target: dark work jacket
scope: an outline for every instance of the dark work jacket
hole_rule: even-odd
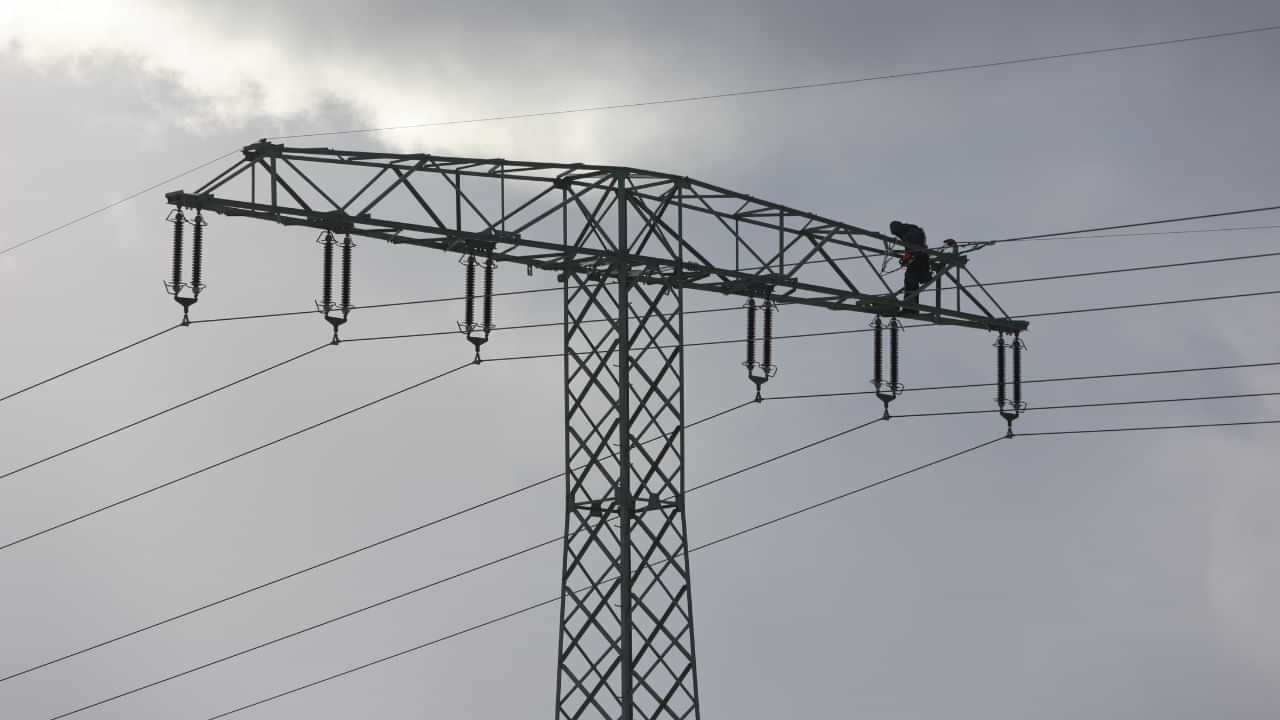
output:
[[[928,282],[932,277],[928,251],[910,251],[904,259],[903,263],[906,268],[906,277],[911,280],[921,283]]]

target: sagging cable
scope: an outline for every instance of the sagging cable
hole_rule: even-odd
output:
[[[171,280],[165,284],[165,288],[183,308],[182,326],[190,325],[189,314],[190,307],[197,302],[199,294],[204,288],[202,281],[203,239],[203,228],[207,224],[198,208],[195,217],[188,220],[180,206],[170,213],[166,220],[173,224]],[[190,282],[184,282],[184,227],[187,223],[193,225]]]

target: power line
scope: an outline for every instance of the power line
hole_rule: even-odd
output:
[[[1169,263],[1117,268],[1007,280],[984,283],[987,287],[1108,275],[1112,274],[1155,270],[1276,257],[1280,257],[1280,251],[1245,255],[1219,257]],[[60,378],[162,335],[180,326],[175,325],[16,391],[0,398],[0,402]],[[302,310],[219,317],[194,320],[190,324],[211,323],[315,315],[316,310]],[[1164,301],[1151,304],[1127,305],[1066,311],[1052,314],[1065,314],[1145,307],[1156,305],[1206,301],[1251,296],[1247,294],[1183,300]],[[358,306],[354,309],[377,309],[403,306],[461,301],[464,297],[450,296],[383,303]],[[348,341],[384,340],[442,336],[457,333],[456,329],[371,337],[353,338]],[[495,293],[495,296],[520,295],[563,291],[561,286]],[[563,323],[551,322],[499,327],[495,330],[516,330],[557,327]],[[740,308],[736,307],[687,310],[685,314],[696,314],[732,311]],[[776,339],[793,339],[797,337],[812,337],[814,334],[780,336]],[[720,344],[737,341],[710,341],[705,344]],[[1042,313],[1023,317],[1046,317],[1051,314]],[[836,335],[851,331],[835,331]],[[834,260],[859,259],[851,257]],[[922,327],[926,325],[922,324],[907,327]],[[1274,294],[1271,290],[1260,294]]]
[[[1272,25],[1238,30],[1087,50],[1026,57],[983,63],[960,65],[899,73],[708,94],[527,113],[522,113],[372,128],[354,129],[273,136],[276,140],[325,136],[374,133],[393,130],[458,125],[604,111],[660,105],[689,103],[719,99],[857,84],[871,82],[991,68],[1027,63],[1086,56],[1225,38],[1276,31],[1280,26]],[[106,211],[239,152],[237,148],[59,225],[0,250],[0,256]],[[1204,217],[1217,217],[1223,215],[1213,214]]]
[[[1258,363],[1247,363],[1158,370],[1137,371],[1031,379],[1023,379],[1023,384],[1068,382],[1164,375],[1280,366],[1280,361]],[[769,396],[763,397],[764,401],[806,399],[869,395],[875,394],[874,389],[865,391],[848,391]],[[961,389],[983,388],[993,386],[991,382],[972,383],[928,386],[917,388],[907,388],[905,392],[909,393]]]
[[[1136,309],[1172,305],[1267,296],[1280,294],[1280,289],[1213,296],[1176,299],[1119,305],[1081,308],[1017,315],[1019,319],[1052,317],[1086,313]],[[358,342],[409,339],[445,335],[457,332],[453,330],[348,338],[342,342]],[[870,328],[821,331],[775,335],[773,340],[784,340],[857,334],[871,332]],[[681,343],[686,348],[744,343],[744,337]],[[556,327],[561,326],[562,322],[548,322],[495,328],[495,330],[517,330]],[[563,357],[562,352],[515,357],[495,358],[485,361]],[[738,306],[690,311],[685,314],[724,312],[740,310]],[[905,328],[939,327],[930,323],[905,324]],[[657,346],[665,349],[673,346]]]
[[[1093,312],[1139,308],[1185,303],[1280,294],[1280,290],[1256,292],[1198,298],[1181,299],[1124,305],[1066,310],[1024,315],[1023,318],[1043,317]],[[177,479],[84,514],[0,546],[0,551],[96,514],[184,479],[240,457],[236,456]],[[804,333],[776,336],[777,340],[868,332],[867,328],[851,330]],[[396,336],[387,336],[372,338],[352,338],[346,342],[364,341],[423,336],[442,333],[419,333]],[[684,343],[684,347],[690,347],[742,342],[741,339],[724,340]],[[501,360],[507,360],[561,357],[560,353],[550,354],[508,357]],[[408,387],[369,403],[374,404],[419,386],[428,380]],[[250,454],[292,436],[290,435],[246,452]],[[296,433],[296,435],[340,417],[336,416]],[[716,312],[735,309],[731,308],[719,308],[699,312]],[[535,324],[540,327],[560,324],[556,323]],[[448,373],[461,369],[465,364]],[[927,325],[909,326],[920,327]]]
[[[351,617],[524,555],[563,540],[562,535],[526,547],[392,596],[201,664],[51,718],[56,720],[93,708],[222,663]],[[560,473],[420,526],[250,589],[202,606],[196,609],[1,678],[1,682],[140,633],[248,593],[282,581],[382,544],[541,485],[564,474]],[[685,492],[691,493],[866,428],[884,420],[878,417],[791,449],[693,486]],[[1086,407],[1103,407],[1243,398],[1280,395],[1280,393],[1252,393],[1248,394],[1205,396],[1073,404],[1036,408],[1040,410],[1055,410]],[[848,496],[845,494],[771,520],[693,549],[705,548]],[[986,409],[903,414],[897,418],[917,418],[972,414],[989,414],[997,411]],[[746,406],[751,403],[742,403],[696,422],[702,423]],[[889,478],[863,487],[850,493],[860,492],[893,479]],[[930,463],[935,464],[951,459],[954,455]]]
[[[989,282],[986,287],[1107,275],[1121,273],[1145,271],[1268,258],[1280,256],[1280,251],[1243,255],[1209,258],[1178,262],[1116,268]],[[159,337],[182,325],[178,324],[164,329],[49,377],[0,397],[1,402],[85,368],[100,361]],[[192,320],[191,325],[246,320],[304,316],[316,314],[316,310],[301,310],[263,313]],[[466,298],[459,296],[448,296],[381,303],[359,306],[352,309],[375,309],[461,301]],[[552,287],[494,293],[495,296],[511,296],[562,291],[561,287]],[[359,340],[439,336],[451,334],[456,330],[450,330],[369,338],[359,338]],[[559,323],[538,323],[496,329],[502,330],[527,329],[559,326]],[[737,307],[686,311],[687,314],[730,311]],[[832,259],[836,261],[861,259],[859,255]],[[1217,228],[1218,231],[1236,229],[1261,229],[1257,228]],[[1179,302],[1197,302],[1215,298],[1206,298]],[[1181,232],[1203,232],[1198,229]],[[1145,305],[1119,307],[1145,307]]]
[[[409,648],[296,687],[213,716],[206,720],[217,720],[353,673],[437,644],[462,635],[559,601],[561,596],[556,596]],[[689,549],[690,554],[741,536],[811,510],[948,461],[991,445],[1004,438],[997,438],[928,462],[870,484],[852,490],[819,503],[783,515]]]
[[[410,528],[257,584],[163,619],[23,669],[0,678],[1,683],[30,673],[184,618],[313,571],[416,533],[539,487],[564,476],[564,471],[545,478],[534,481]],[[716,419],[754,403],[747,401],[709,415],[685,425],[686,430]],[[642,442],[651,442],[663,436],[658,436]]]
[[[1143,405],[1255,398],[1280,396],[1280,392],[1258,392],[1201,396],[1189,396],[1169,398],[1092,402],[1037,406],[1028,406],[1023,412],[1094,408],[1137,406]],[[918,418],[1000,413],[998,409],[987,408],[983,409],[917,412],[892,416],[896,418]],[[816,395],[808,397],[829,397],[833,395]],[[764,398],[767,400],[776,398]]]
[[[1019,315],[1020,318],[1054,317],[1075,314],[1134,309],[1193,303],[1276,295],[1280,294],[1280,290],[1261,291],[1190,298],[1127,304],[1036,313]]]
[[[418,532],[541,486],[563,476],[561,472],[519,487],[411,528],[258,584],[150,624],[38,664],[0,678],[0,683],[12,679],[214,607]],[[1265,362],[1171,369],[1139,371],[1023,380],[1024,383],[1049,383],[1121,378],[1280,366],[1280,362]],[[1057,410],[1073,408],[1216,400],[1271,396],[1278,393],[1248,393],[1240,394],[1073,404],[1027,408],[1029,410]],[[875,391],[845,391],[764,397],[765,401],[827,398],[870,395]],[[862,428],[858,426],[824,438],[775,458],[712,481],[708,485],[775,460]],[[689,423],[684,429],[689,429],[751,405],[753,401],[746,401]],[[907,392],[918,392],[989,387],[991,382],[933,386],[913,389]],[[912,413],[895,417],[904,418],[996,412],[991,410],[972,410],[937,413]],[[490,361],[500,361],[506,358],[496,358]]]
[[[1280,210],[1280,205],[1206,213],[1197,215],[1151,220],[1106,226],[1100,226],[1081,229],[1005,238],[996,240],[960,243],[964,245],[979,245],[984,246],[998,244],[1074,236],[1084,233],[1094,233],[1149,226],[1259,213]]]
[[[1172,305],[1267,296],[1280,294],[1280,290],[1260,291],[1201,297],[1176,299],[1119,305],[1081,308],[1016,315],[1015,319],[1039,318],[1108,311],[1136,309]],[[358,342],[429,337],[455,333],[453,330],[350,338],[343,342]],[[773,340],[782,340],[843,335],[871,332],[869,328],[846,330],[821,331],[776,335]],[[683,348],[740,343],[746,340],[741,338],[726,339],[683,343]],[[495,328],[495,330],[516,330],[558,327],[563,322],[547,322]],[[724,312],[741,310],[740,306],[685,311],[686,315],[691,314]],[[938,327],[930,323],[905,325],[905,328]],[[539,357],[553,357],[553,355],[540,356]]]
[[[340,614],[238,651],[192,667],[103,699],[54,716],[49,720],[59,720],[137,693],[242,656],[391,603],[418,593],[459,579],[564,540],[564,536],[556,536],[465,569],[397,594]],[[718,477],[689,489],[686,494],[803,451],[879,422],[880,418],[867,422],[783,453],[778,454],[749,466]]]
[[[1023,318],[1038,318],[1097,312],[1145,308],[1168,305],[1253,297],[1280,294],[1280,289],[1257,292],[1195,298],[1179,299],[1122,305],[1073,309],[1030,314],[1019,316]],[[111,431],[90,440],[1,475],[2,479],[137,425],[248,379],[253,375],[178,404],[160,412]],[[456,329],[381,336],[351,338],[343,342],[379,341],[442,336],[456,334]],[[777,335],[774,340],[784,340],[866,333],[869,329],[861,328],[848,330],[820,331]],[[685,348],[742,343],[743,338],[691,342],[682,344]],[[489,362],[563,357],[561,353],[490,358]],[[548,322],[517,325],[496,330],[517,330],[559,327],[563,322]],[[686,314],[710,313],[738,310],[737,306],[731,307],[686,311]],[[923,327],[935,327],[929,323],[907,325],[908,328]],[[304,354],[317,351],[318,347]],[[1,551],[8,546],[0,546]]]
[[[312,348],[210,390],[118,427],[14,469],[0,474],[0,480],[4,479],[100,441],[208,397],[306,357],[324,348],[332,345],[328,342]]]
[[[1113,268],[1075,273],[1032,277],[983,283],[987,287],[995,286],[1089,277],[1121,273],[1157,270],[1276,257],[1280,257],[1280,251],[1243,255],[1209,258],[1169,263]],[[265,319],[314,315],[317,310],[300,310],[217,317],[191,321],[191,324],[211,323],[257,319]],[[466,297],[450,296],[353,306],[353,309],[378,309],[414,305],[464,301]],[[561,286],[497,293],[493,296],[533,294],[564,291]],[[863,260],[862,256],[845,256],[832,258],[832,262]],[[686,311],[686,314],[732,310],[737,308]],[[505,329],[523,329],[536,326],[520,326]],[[540,324],[535,327],[548,327],[552,324]]]
[[[327,136],[362,134],[399,130],[462,125],[488,122],[538,118],[592,112],[597,112],[686,103],[823,88],[975,70],[1164,46],[1268,32],[1280,29],[1280,24],[1219,33],[1198,35],[1157,41],[1010,59],[853,78],[669,98],[500,115],[463,119],[424,122],[390,126],[313,132],[274,136],[270,139],[280,140]]]
[[[1280,419],[1261,420],[1173,425],[1120,427],[1106,428],[1094,428],[1048,431],[1033,432],[1019,434],[1018,437],[1027,437],[1126,432],[1212,428],[1280,424]]]
[[[1042,237],[1024,238],[1024,240],[1095,239],[1165,236],[1191,234],[1267,230],[1280,229],[1280,225],[1256,225],[1252,226],[1235,226],[1178,230],[1170,230],[1124,233],[1093,234],[1073,235],[1066,236],[1052,235]],[[1013,240],[1005,240],[1009,242]]]
[[[191,320],[190,324],[199,324],[246,320],[312,315],[318,314],[319,310],[288,311],[234,316],[217,317],[205,319]],[[419,299],[362,305],[353,305],[351,310],[370,309],[379,309],[417,305],[465,301],[465,296],[442,297]],[[563,292],[563,286],[493,293],[493,297],[522,295],[553,292]]]
[[[1072,279],[1124,273],[1167,269],[1268,258],[1280,256],[1280,251],[1254,254],[1211,258],[1196,260],[1126,267],[1082,272],[1040,276],[1019,279],[988,282],[982,284],[988,287],[1028,283],[1067,279]]]
[[[163,186],[239,152],[238,148],[190,168],[176,175],[167,178],[106,205],[100,207],[50,229],[44,231],[0,250],[0,255],[5,254],[95,216]]]
[[[220,386],[108,431],[94,437],[1,474],[0,481],[67,454],[78,450],[208,397],[293,362],[332,345],[330,341]],[[539,323],[511,327],[506,329],[527,329],[551,327],[558,327],[561,323]],[[417,334],[413,337],[440,336],[457,334],[457,329],[453,330]],[[686,313],[715,312],[719,310],[693,310]]]
[[[406,649],[402,650],[240,706],[210,717],[205,720],[217,720],[273,701],[447,641],[457,637],[558,602],[561,598],[557,596],[518,609]],[[690,549],[690,554],[730,540],[867,491],[919,471],[951,460],[994,444],[1006,438],[1002,436],[970,447],[874,482],[858,487],[804,507],[770,519]],[[1079,431],[1058,431],[1022,434],[1018,437],[1074,434],[1078,432],[1115,432],[1222,427],[1264,424],[1280,424],[1280,419],[1234,423],[1209,423],[1205,424],[1115,428]]]
[[[133,341],[73,367],[4,395],[0,397],[0,403],[26,392],[90,366],[96,363],[160,337],[181,326],[181,323],[165,328],[140,339]]]
[[[242,458],[253,454],[332,422],[363,410],[457,372],[473,364],[469,362],[441,373],[419,381],[377,398],[244,451],[238,453],[173,479],[123,498],[0,545],[0,552],[20,544],[171,486],[190,478]]]
[[[0,678],[1,683],[175,621],[334,563],[534,489],[563,476],[561,472],[519,487],[411,528],[258,584],[191,609],[38,664]],[[1280,362],[1266,362],[1172,369],[1140,371],[1024,380],[1025,383],[1049,383],[1227,370],[1280,366]],[[1250,393],[1242,394],[1074,404],[1033,408],[1027,410],[1057,410],[1070,408],[1179,402],[1272,396],[1277,393]],[[875,391],[847,391],[764,397],[765,401],[826,398],[871,395]],[[753,401],[746,401],[687,424],[686,430],[751,405]],[[991,383],[968,383],[926,387],[908,390],[915,392],[988,387]],[[902,418],[994,412],[989,409],[940,413],[915,413],[896,416]],[[784,454],[783,457],[862,428],[857,426]],[[707,483],[712,484],[780,458],[774,458]],[[496,358],[490,361],[499,361],[506,358]]]

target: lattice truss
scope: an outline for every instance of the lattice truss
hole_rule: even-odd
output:
[[[935,253],[935,291],[945,286],[950,292],[924,293],[920,305],[905,304],[899,284],[887,276],[908,246],[896,238],[684,177],[623,167],[297,148],[262,142],[245,147],[243,157],[193,193],[173,192],[166,197],[174,205],[322,229],[461,253],[491,253],[494,259],[560,272],[581,273],[617,270],[617,249],[606,232],[561,232],[562,216],[571,210],[589,219],[587,228],[621,204],[640,214],[657,214],[670,242],[681,249],[680,261],[659,254],[629,253],[623,264],[642,284],[654,278],[686,287],[798,304],[892,316],[910,305],[917,320],[1011,332],[1025,329],[1025,323],[1010,319],[972,274],[967,253]],[[684,230],[677,233],[669,209],[684,217]]]
[[[1027,323],[1010,319],[973,277],[963,252],[935,254],[936,285],[916,303],[907,303],[885,275],[908,247],[897,239],[682,177],[628,168],[295,148],[260,142],[245,148],[243,157],[195,192],[171,192],[166,199],[181,208],[260,219],[516,263],[555,272],[564,284],[566,515],[556,699],[557,720],[588,718],[638,720],[699,718],[699,710],[684,495],[683,294],[688,287],[773,302],[896,316],[908,311],[919,321],[1018,333]]]

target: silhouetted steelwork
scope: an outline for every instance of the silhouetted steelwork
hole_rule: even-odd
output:
[[[773,304],[800,304],[1011,333],[1025,330],[1027,323],[1009,318],[969,272],[966,253],[932,251],[936,304],[909,303],[886,281],[887,268],[906,251],[924,249],[887,236],[683,177],[631,168],[286,147],[264,141],[245,147],[243,158],[192,193],[172,192],[165,197],[177,207],[300,225],[554,271],[564,284],[566,514],[556,700],[557,718],[683,719],[700,717],[684,498],[683,291],[689,288],[745,297],[766,308],[763,364],[748,351],[748,371],[759,386],[772,371],[770,327]],[[956,288],[954,307],[941,307],[944,282]],[[896,324],[892,387],[876,388],[896,396]],[[467,329],[478,328],[469,311]]]

